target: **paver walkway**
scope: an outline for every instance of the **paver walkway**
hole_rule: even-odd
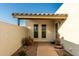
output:
[[[54,46],[49,43],[38,43],[37,54],[37,56],[58,56],[57,52],[56,52],[54,47],[52,47]]]

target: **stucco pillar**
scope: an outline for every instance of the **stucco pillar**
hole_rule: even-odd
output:
[[[59,26],[59,22],[57,22],[55,26],[56,28],[56,38],[55,43],[56,45],[60,45],[60,37],[59,39],[60,36],[58,32]]]
[[[20,25],[20,19],[18,17],[17,24],[19,27]]]

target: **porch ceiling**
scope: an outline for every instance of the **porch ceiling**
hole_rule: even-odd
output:
[[[65,19],[69,16],[66,14],[58,14],[46,13],[12,13],[12,16],[19,19],[31,19],[31,20],[35,19],[39,20],[38,19],[42,20],[40,19],[47,20],[45,19],[52,20],[67,20]]]

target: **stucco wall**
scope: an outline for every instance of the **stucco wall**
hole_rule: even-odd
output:
[[[31,35],[34,39],[36,41],[48,41],[46,42],[54,41],[55,37],[55,26],[53,21],[46,20],[42,20],[38,19],[40,20],[28,20],[27,23],[28,23],[27,26],[30,30],[31,31]],[[33,35],[34,37],[34,24],[38,24],[38,38],[34,38]],[[46,24],[46,38],[42,38],[42,24]]]
[[[14,25],[9,24],[2,22],[0,22],[0,55],[7,56],[8,54],[8,56],[13,54],[17,49],[21,47],[21,41],[23,38],[28,36],[28,29],[23,27],[21,27]]]
[[[59,32],[62,38],[63,37],[64,37],[63,41],[62,39],[61,42],[66,50],[72,54],[73,55],[79,55],[79,4],[75,3],[64,3],[58,10],[56,13],[67,13],[68,15],[68,17],[64,23],[59,30]]]
[[[64,39],[61,40],[65,50],[73,55],[78,56],[79,56],[79,44],[74,43],[66,40]]]

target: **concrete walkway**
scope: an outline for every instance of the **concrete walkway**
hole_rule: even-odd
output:
[[[52,45],[49,43],[38,43],[37,54],[37,56],[58,56],[58,55],[53,46],[54,45]]]

